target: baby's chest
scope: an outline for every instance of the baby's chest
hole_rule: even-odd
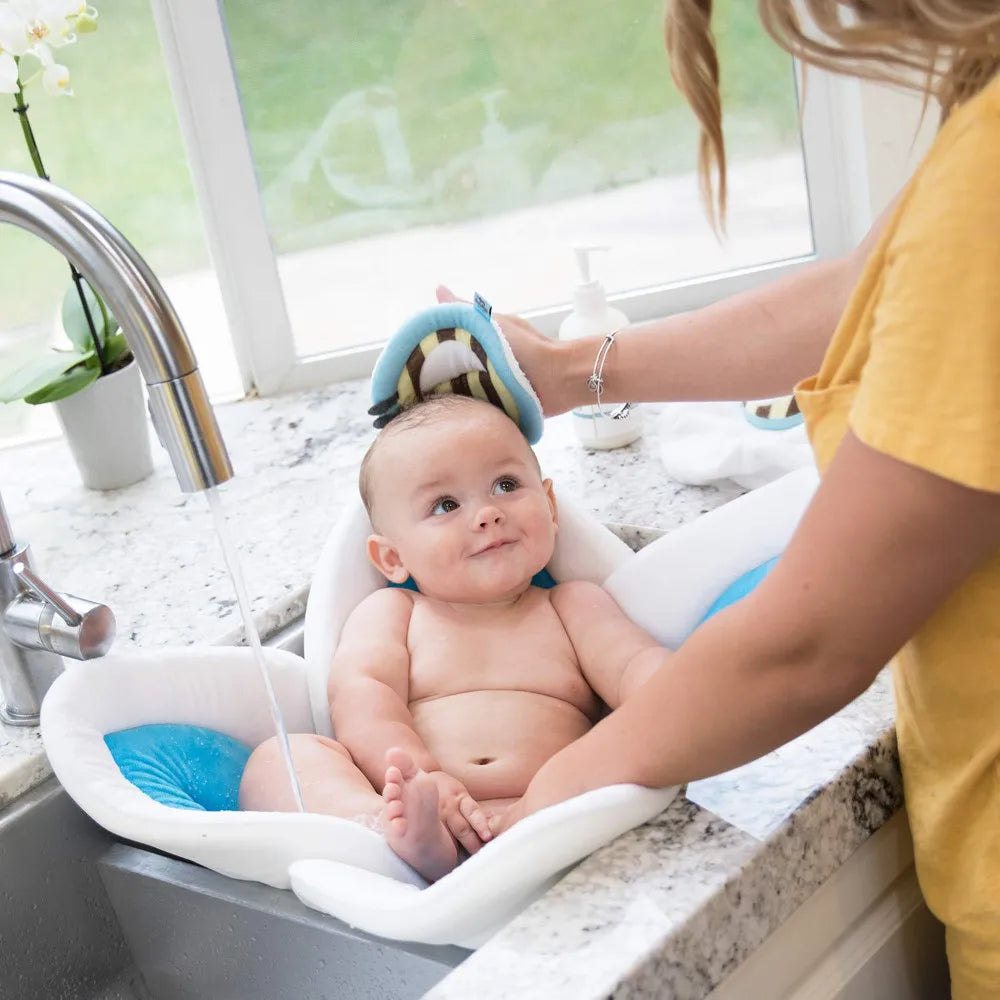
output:
[[[587,712],[594,696],[580,670],[574,649],[554,613],[551,620],[545,615],[534,616],[511,628],[447,628],[433,621],[417,622],[418,629],[411,629],[410,701],[476,690],[518,690],[538,693],[569,701]]]

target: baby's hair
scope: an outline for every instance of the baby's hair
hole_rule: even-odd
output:
[[[934,97],[940,105],[942,121],[959,104],[974,96],[1000,68],[1000,4],[992,0],[789,0],[757,0],[762,24],[777,44],[804,63],[921,91],[926,101]],[[711,28],[712,0],[668,0],[664,31],[673,79],[695,113],[701,127],[698,168],[703,200],[709,219],[718,231],[724,227],[726,204],[726,164],[715,40]],[[813,26],[807,33],[804,22]]]
[[[425,425],[444,418],[452,413],[472,405],[477,406],[490,404],[457,394],[431,395],[404,409],[381,430],[366,452],[362,460],[359,476],[359,491],[370,520],[373,512],[373,478],[372,471],[373,457],[377,452],[381,442],[415,427]],[[537,467],[537,459],[532,448],[528,446]],[[510,419],[502,409],[494,408],[506,418]]]

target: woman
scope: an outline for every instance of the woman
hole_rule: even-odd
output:
[[[938,137],[912,180],[857,250],[837,260],[816,263],[774,284],[686,315],[673,317],[614,340],[604,364],[602,400],[761,399],[795,390],[822,475],[821,485],[780,562],[753,593],[703,625],[635,696],[542,768],[503,827],[535,810],[596,787],[623,781],[666,787],[723,771],[769,751],[815,725],[861,693],[892,657],[898,741],[918,876],[929,907],[945,924],[954,998],[1000,997],[1000,76],[1000,6],[993,0],[808,0],[802,4],[821,35],[803,32],[791,0],[759,0],[762,21],[778,43],[804,61],[849,73],[900,82],[921,79],[944,113]],[[710,0],[671,0],[665,24],[673,74],[702,124],[700,172],[711,218],[724,218],[726,177]],[[553,343],[513,316],[500,321],[548,414],[595,401],[588,384],[602,340]]]

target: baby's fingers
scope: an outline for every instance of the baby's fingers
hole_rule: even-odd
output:
[[[476,801],[468,795],[459,800],[459,810],[483,843],[489,840],[493,837],[488,818]]]
[[[456,811],[448,814],[446,818],[446,824],[450,833],[470,855],[475,854],[482,847],[482,842],[478,834],[461,813]]]

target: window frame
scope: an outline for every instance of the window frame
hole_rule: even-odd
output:
[[[222,0],[194,3],[187,0],[150,0],[211,255],[220,286],[244,391],[270,395],[369,375],[381,344],[298,357],[242,109],[235,71],[228,44]],[[835,257],[856,245],[871,223],[861,97],[858,81],[809,67],[806,79],[807,100],[801,114],[801,138],[815,253],[806,256],[670,283],[611,298],[637,323],[700,307],[790,273],[812,260]],[[525,314],[544,332],[553,336],[569,307]]]

